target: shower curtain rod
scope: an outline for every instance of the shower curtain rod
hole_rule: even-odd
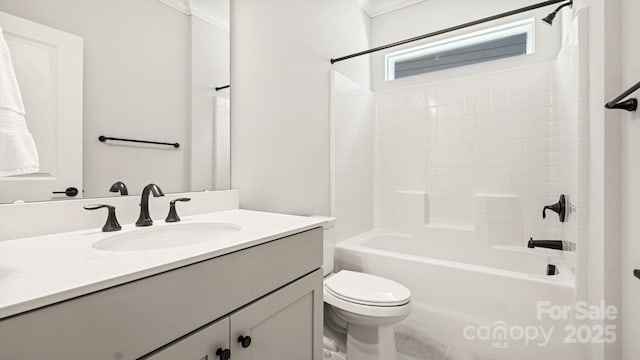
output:
[[[398,46],[432,37],[454,31],[491,21],[533,10],[562,2],[567,2],[571,0],[552,0],[539,3],[503,13],[455,26],[444,29],[419,36],[396,42],[366,50],[330,60],[331,64],[356,57]]]

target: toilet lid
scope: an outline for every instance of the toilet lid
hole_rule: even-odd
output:
[[[409,303],[411,293],[406,287],[394,281],[374,275],[363,273],[343,270],[325,280],[325,286],[328,291],[335,296],[347,301],[365,305],[378,306],[399,306]]]

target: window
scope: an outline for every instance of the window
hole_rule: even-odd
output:
[[[386,55],[386,81],[457,67],[495,60],[515,56],[530,54],[534,52],[534,18],[495,27],[472,33],[391,53]]]

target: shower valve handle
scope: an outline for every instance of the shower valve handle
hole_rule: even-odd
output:
[[[546,217],[546,210],[550,210],[557,213],[559,216],[560,222],[565,222],[566,216],[566,199],[565,195],[560,195],[560,199],[557,203],[545,206],[544,206],[542,214],[543,219],[547,218]]]

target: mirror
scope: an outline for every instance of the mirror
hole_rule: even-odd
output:
[[[9,49],[24,105],[26,122],[36,144],[40,166],[39,173],[0,177],[0,203],[120,196],[120,192],[109,192],[114,183],[121,182],[127,186],[129,195],[138,195],[147,183],[157,183],[166,193],[177,192],[230,189],[230,88],[216,89],[230,84],[229,0],[0,0],[0,26]]]

